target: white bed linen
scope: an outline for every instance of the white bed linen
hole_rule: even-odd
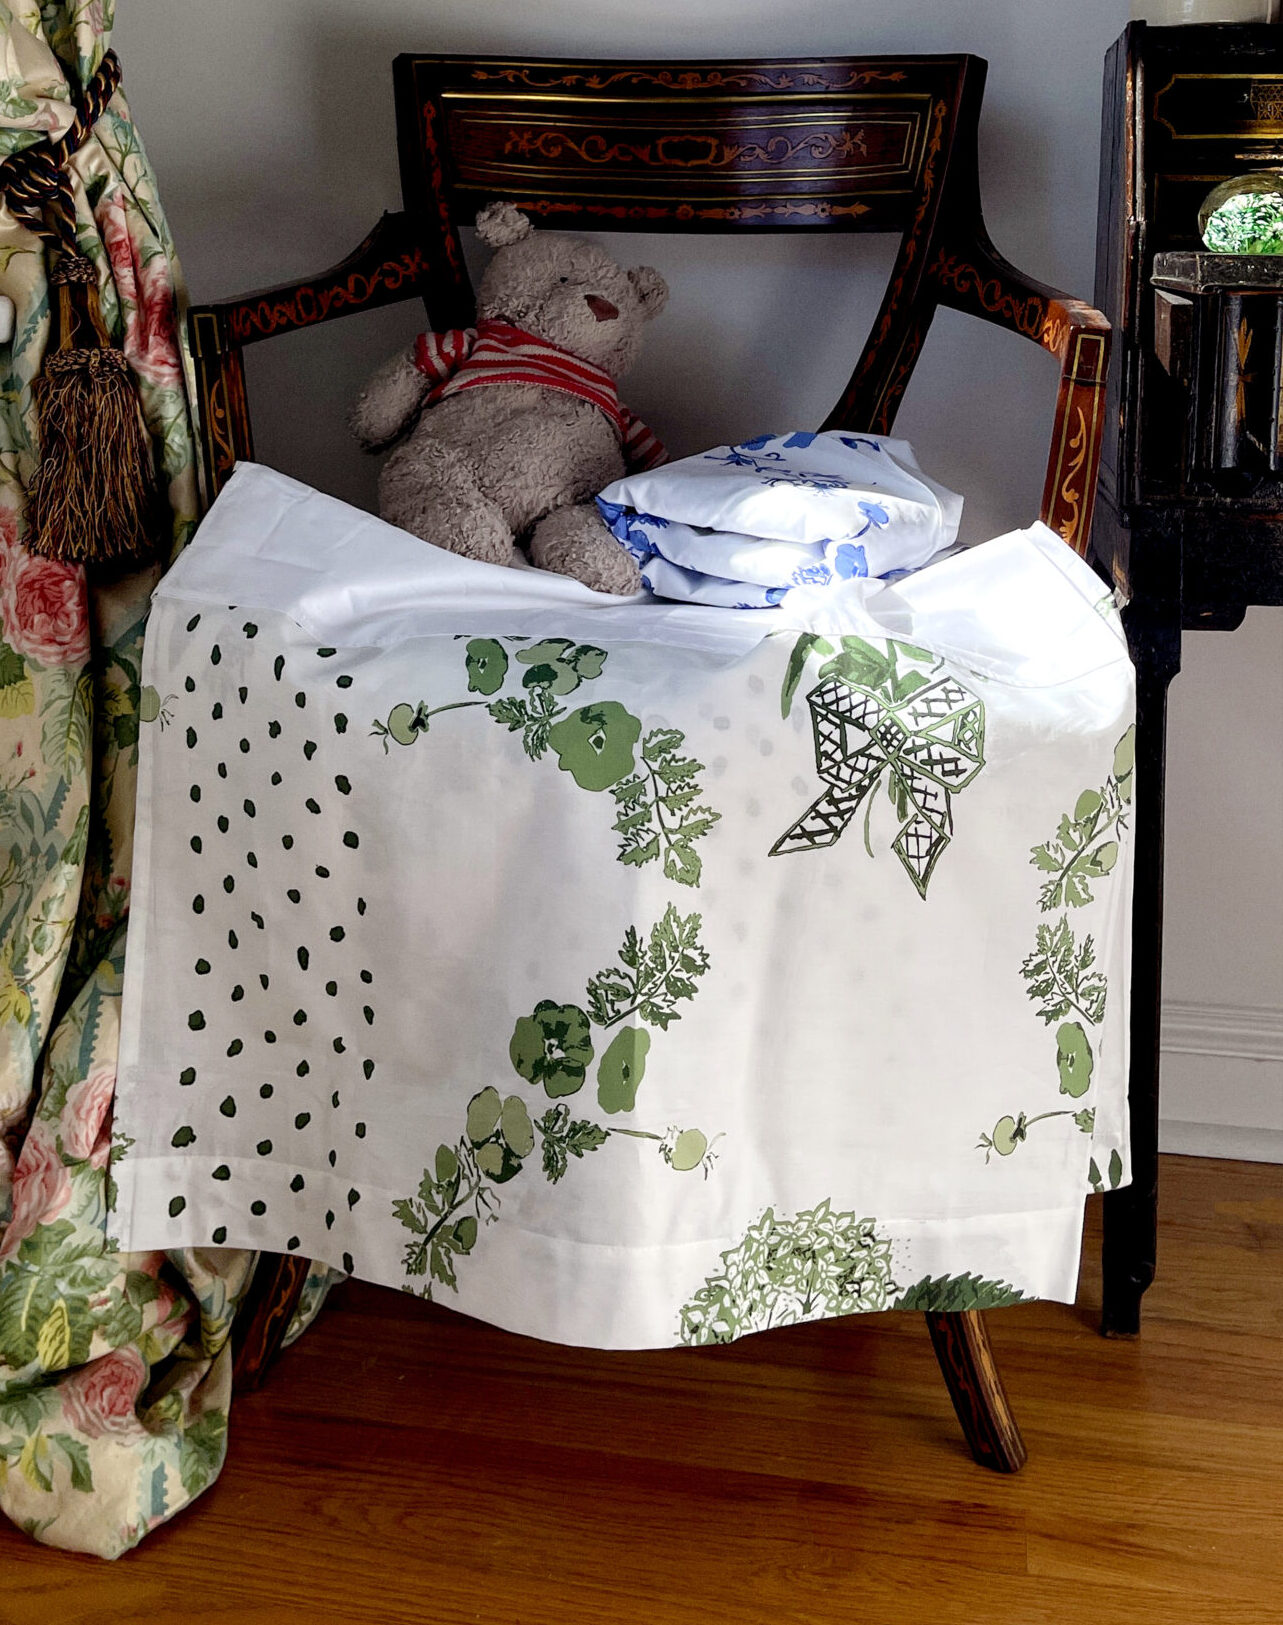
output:
[[[617,1348],[719,1340],[774,1324],[893,1305],[959,1307],[1074,1294],[1085,1191],[1125,1181],[1133,679],[1116,614],[1094,574],[1040,524],[956,555],[895,584],[861,580],[792,594],[778,610],[737,611],[605,598],[560,577],[463,561],[264,468],[243,464],[155,595],[146,647],[135,879],[116,1109],[114,1235],[124,1249],[222,1245],[297,1251],[545,1339]]]

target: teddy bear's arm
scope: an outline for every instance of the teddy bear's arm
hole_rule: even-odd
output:
[[[466,361],[477,339],[476,328],[420,333],[410,351],[396,356],[374,374],[354,404],[349,419],[351,430],[366,450],[377,450],[387,445],[405,430],[417,415],[429,393],[446,380]]]
[[[389,444],[413,421],[434,383],[415,364],[415,353],[412,348],[395,356],[374,373],[354,403],[349,416],[349,427],[365,449],[374,450]]]

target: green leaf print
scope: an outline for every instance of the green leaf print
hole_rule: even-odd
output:
[[[1081,944],[1076,941],[1067,915],[1062,915],[1053,926],[1038,925],[1036,950],[1022,964],[1022,974],[1029,984],[1028,997],[1040,1002],[1040,1013],[1047,1025],[1075,1011],[1089,1024],[1098,1025],[1104,1018],[1107,989],[1105,977],[1092,969],[1095,963],[1095,945],[1091,935],[1086,935]]]
[[[1045,912],[1063,907],[1082,908],[1093,900],[1093,883],[1111,873],[1117,861],[1120,843],[1112,837],[1125,828],[1131,789],[1131,730],[1117,745],[1114,759],[1128,769],[1123,780],[1111,775],[1101,789],[1082,792],[1072,813],[1063,815],[1053,839],[1032,849],[1031,864],[1050,877],[1040,890],[1039,907]]]
[[[705,770],[702,763],[678,754],[686,736],[674,729],[651,730],[642,744],[642,767],[611,788],[617,810],[614,829],[622,836],[618,859],[627,865],[640,866],[662,856],[665,876],[680,884],[698,886],[703,864],[692,843],[706,835],[722,815],[698,801],[703,792],[696,776]]]
[[[535,1124],[542,1144],[542,1168],[550,1183],[557,1183],[565,1174],[570,1156],[579,1159],[604,1145],[610,1136],[610,1131],[586,1120],[572,1120],[568,1106],[560,1105],[551,1109]]]
[[[23,657],[6,642],[0,639],[0,688],[7,688],[24,681],[26,677],[26,666]]]
[[[488,710],[493,719],[505,725],[511,733],[521,731],[523,748],[527,756],[533,760],[539,759],[548,748],[550,729],[555,719],[564,714],[564,709],[555,705],[550,688],[539,687],[532,690],[527,698],[503,697],[490,704]]]
[[[735,1246],[721,1253],[721,1268],[712,1274],[680,1312],[679,1329],[683,1344],[726,1343],[745,1333],[819,1318],[887,1308],[898,1287],[892,1275],[891,1242],[877,1232],[876,1221],[850,1212],[834,1213],[827,1199],[811,1210],[777,1218],[773,1209],[766,1209]]]
[[[69,1434],[58,1433],[49,1435],[49,1443],[60,1451],[68,1464],[70,1485],[73,1490],[83,1493],[93,1493],[94,1485],[88,1446],[84,1441]]]
[[[790,654],[781,691],[780,716],[786,719],[790,715],[792,702],[805,670],[808,658],[812,653],[833,654],[833,645],[817,634],[806,633],[799,636]]]
[[[49,1260],[40,1260],[46,1267],[10,1268],[0,1284],[0,1360],[15,1369],[37,1360],[44,1370],[58,1370],[87,1360],[93,1326],[88,1306],[88,1289],[75,1291],[64,1273],[61,1280],[55,1277]]]
[[[227,1416],[225,1411],[212,1409],[196,1417],[182,1434],[179,1446],[179,1473],[184,1487],[191,1496],[199,1494],[217,1474],[222,1464],[226,1450]]]
[[[907,1289],[892,1305],[893,1309],[932,1312],[955,1312],[965,1310],[985,1310],[1003,1307],[1024,1301],[1024,1294],[1006,1282],[983,1279],[968,1273],[958,1276],[925,1277]]]
[[[636,1012],[647,1022],[664,1030],[681,1016],[675,1004],[694,998],[697,980],[708,970],[709,958],[698,938],[702,921],[697,912],[683,917],[671,903],[660,921],[653,926],[645,946],[635,928],[629,926],[618,954],[619,966],[608,966],[590,979],[587,990],[587,1005],[593,1021],[604,1028],[614,1025]]]
[[[1056,1022],[1056,1065],[1060,1093],[1079,1100],[1090,1090],[1095,1064],[1091,1033],[1104,1021],[1107,1005],[1107,980],[1096,968],[1096,945],[1091,933],[1078,940],[1070,923],[1071,911],[1094,902],[1094,884],[1114,871],[1122,848],[1115,837],[1126,830],[1134,767],[1134,726],[1119,738],[1112,756],[1112,771],[1101,788],[1081,791],[1071,812],[1061,816],[1054,838],[1031,849],[1031,864],[1048,878],[1039,890],[1040,911],[1062,910],[1054,923],[1037,925],[1035,949],[1020,965],[1029,995],[1046,1025]],[[1082,1133],[1094,1134],[1095,1108],[1003,1116],[977,1143],[988,1163],[992,1155],[1010,1157],[1034,1123],[1069,1115]],[[1088,1165],[1092,1189],[1103,1188],[1095,1160]]]
[[[549,999],[537,1004],[531,1016],[520,1018],[515,1025],[509,1048],[510,1057],[515,1070],[529,1082],[542,1084],[551,1099],[574,1094],[582,1087],[594,1053],[588,1017],[577,1005],[557,1005]]]

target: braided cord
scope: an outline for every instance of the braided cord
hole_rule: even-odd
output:
[[[65,136],[58,142],[41,142],[13,154],[0,165],[0,187],[14,216],[48,244],[59,246],[67,256],[77,256],[74,197],[69,172],[69,158],[83,146],[121,82],[120,62],[114,50],[107,51],[81,97],[77,98],[75,117]]]

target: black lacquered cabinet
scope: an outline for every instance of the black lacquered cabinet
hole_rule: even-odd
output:
[[[1103,1331],[1121,1335],[1139,1330],[1140,1301],[1155,1268],[1166,692],[1179,667],[1182,633],[1188,629],[1233,630],[1249,605],[1283,603],[1283,260],[1206,254],[1198,236],[1198,208],[1213,186],[1240,173],[1283,165],[1283,26],[1224,25],[1156,28],[1133,22],[1106,57],[1096,300],[1115,328],[1091,555],[1130,599],[1125,616],[1138,678],[1136,877],[1131,1084],[1133,1185],[1106,1196]]]

